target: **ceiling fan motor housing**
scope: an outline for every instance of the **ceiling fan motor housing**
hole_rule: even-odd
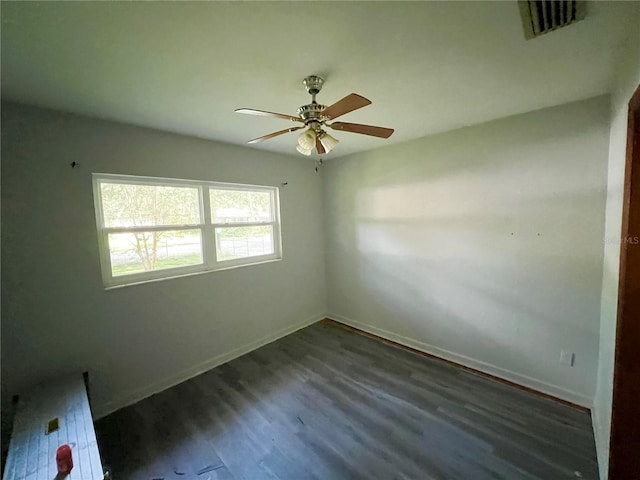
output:
[[[321,121],[322,113],[327,107],[323,105],[313,102],[313,103],[299,107],[297,111],[298,116],[307,124],[314,121]]]

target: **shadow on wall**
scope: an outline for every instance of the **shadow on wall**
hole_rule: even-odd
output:
[[[595,388],[593,374],[597,367],[599,301],[601,288],[606,169],[606,138],[603,118],[595,122],[593,111],[575,125],[563,120],[561,129],[553,126],[569,114],[584,114],[585,105],[570,105],[467,129],[421,140],[406,146],[393,146],[337,164],[327,179],[330,207],[336,218],[331,220],[328,250],[332,256],[330,282],[332,312],[464,356],[590,396]],[[576,353],[575,368],[559,366],[560,349]],[[604,112],[601,98],[584,103]]]

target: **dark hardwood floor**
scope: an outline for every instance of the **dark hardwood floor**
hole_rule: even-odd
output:
[[[179,385],[105,417],[95,424],[104,465],[110,467],[114,480],[189,479],[206,480],[311,479],[506,479],[597,479],[596,453],[589,414],[568,406],[352,332],[330,323],[318,323]]]

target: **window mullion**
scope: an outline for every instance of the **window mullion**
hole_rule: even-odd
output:
[[[104,229],[99,236],[99,240],[100,244],[99,247],[100,252],[99,253],[102,257],[101,261],[104,266],[103,271],[103,280],[106,283],[111,281],[113,277],[112,271],[111,260],[111,251],[110,251],[108,234]]]
[[[208,269],[212,269],[217,262],[215,243],[215,230],[212,225],[211,218],[212,218],[209,186],[203,185],[201,190],[202,192],[202,201],[204,218],[203,219],[203,246],[205,258],[205,264]]]

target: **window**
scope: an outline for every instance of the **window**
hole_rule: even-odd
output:
[[[104,284],[109,287],[257,263],[281,258],[278,189],[273,187],[116,175],[94,174],[94,194],[101,261]]]

